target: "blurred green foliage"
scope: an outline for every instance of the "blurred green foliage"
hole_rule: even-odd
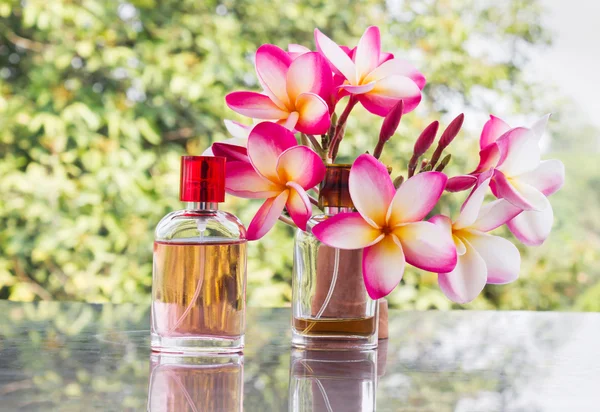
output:
[[[232,90],[257,88],[251,56],[260,44],[270,42],[285,48],[289,42],[313,46],[312,31],[317,26],[340,43],[354,44],[368,24],[379,25],[385,49],[414,61],[428,79],[424,101],[416,112],[406,117],[381,158],[398,173],[404,171],[413,140],[427,123],[440,117],[444,125],[462,110],[472,117],[451,148],[454,159],[448,174],[468,172],[476,165],[477,138],[486,114],[492,112],[508,120],[518,114],[556,112],[551,123],[551,147],[567,166],[567,186],[552,198],[556,217],[555,232],[542,248],[523,249],[522,279],[512,285],[490,288],[468,308],[488,308],[600,310],[600,217],[600,182],[598,145],[588,143],[600,133],[572,114],[571,104],[557,99],[553,90],[525,81],[523,74],[531,50],[549,44],[550,36],[540,24],[543,11],[537,1],[482,2],[473,0],[357,1],[301,0],[153,1],[55,0],[50,8],[45,0],[0,0],[0,298],[19,300],[45,299],[126,302],[140,302],[149,300],[153,228],[164,214],[180,207],[177,194],[180,154],[200,154],[211,142],[228,137],[221,119],[237,117],[225,107],[223,96]],[[288,304],[291,298],[292,230],[282,224],[249,250],[249,304],[275,306]],[[391,306],[406,308],[448,308],[452,305],[437,288],[436,275],[410,270],[390,298]],[[340,156],[347,160],[375,146],[380,120],[358,109],[350,118]],[[260,203],[230,198],[226,206],[248,223]],[[446,213],[456,213],[463,198],[447,194],[439,208]]]

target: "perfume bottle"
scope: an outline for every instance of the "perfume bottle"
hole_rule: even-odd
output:
[[[348,188],[349,173],[351,165],[337,164],[329,164],[319,192],[319,203],[324,213],[313,217],[309,220],[306,231],[297,230],[295,238],[294,253],[294,265],[292,283],[292,345],[300,348],[328,350],[372,349],[377,347],[378,317],[378,302],[369,297],[364,283],[362,271],[362,250],[340,250],[321,243],[311,232],[314,226],[338,213],[354,211]]]
[[[246,286],[246,230],[238,218],[229,213],[218,210],[218,203],[224,202],[225,190],[225,157],[184,156],[181,160],[180,201],[187,202],[186,209],[167,214],[156,227],[153,257],[151,328],[151,347],[153,351],[176,353],[211,352],[237,352],[242,350],[244,343]]]

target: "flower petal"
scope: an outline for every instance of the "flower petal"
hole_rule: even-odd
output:
[[[310,52],[304,54],[293,61],[288,70],[286,83],[287,93],[291,102],[295,102],[297,97],[301,94],[310,92],[318,95],[324,99],[328,97],[332,90],[332,74],[328,64],[322,55],[316,52]]]
[[[447,180],[447,176],[440,172],[424,172],[413,176],[403,183],[397,191],[386,213],[388,226],[392,227],[402,223],[414,222],[422,220],[433,209],[444,190]]]
[[[383,227],[386,223],[386,216],[388,208],[395,194],[395,189],[386,167],[371,155],[367,154],[363,154],[357,158],[351,168],[349,176],[349,190],[351,198],[356,209],[363,217],[366,220],[375,227]]]
[[[281,192],[282,187],[261,176],[249,162],[235,162],[227,163],[226,172],[226,192],[235,196],[243,198],[267,198],[276,196]]]
[[[480,151],[479,155],[480,159],[479,163],[477,167],[473,173],[481,173],[495,168],[500,160],[500,151],[497,144],[492,143]]]
[[[288,53],[292,59],[295,59],[303,54],[311,52],[312,51],[308,48],[304,46],[297,44],[289,44],[288,47]]]
[[[356,77],[359,83],[368,74],[378,66],[381,48],[381,45],[379,28],[375,26],[370,26],[365,31],[358,43],[354,56],[354,60],[356,68]]]
[[[350,213],[341,213],[333,216],[315,226],[311,231],[317,239],[329,246],[341,249],[361,249],[372,245],[379,241],[382,236],[380,230],[373,228],[369,223],[364,220],[360,214],[356,212]]]
[[[449,192],[458,192],[462,191],[467,190],[473,186],[474,186],[477,181],[477,177],[470,175],[463,175],[457,176],[449,179],[446,185],[445,190]]]
[[[464,242],[457,236],[453,235],[452,238],[456,248],[457,252],[457,256],[461,256],[465,254],[466,252],[466,246]]]
[[[490,186],[494,195],[498,198],[504,198],[515,206],[524,210],[541,210],[547,206],[546,196],[534,187],[518,180],[510,180],[501,172],[496,170]]]
[[[286,89],[286,85],[287,73],[292,61],[291,57],[285,51],[274,45],[270,44],[264,44],[257,49],[255,60],[256,71],[259,81],[265,92],[277,105],[283,109],[289,107],[290,101]]]
[[[407,263],[424,270],[435,272],[449,272],[455,267],[457,260],[457,253],[456,248],[451,236],[440,227],[430,222],[416,222],[402,225],[395,228],[393,232],[397,237],[401,243]]]
[[[469,232],[465,237],[470,244],[484,260],[487,270],[487,283],[494,284],[504,284],[512,282],[517,279],[519,275],[521,258],[518,249],[509,241],[501,237],[480,233]]]
[[[462,304],[467,303],[475,299],[482,291],[487,281],[487,268],[484,260],[468,242],[464,242],[467,251],[459,257],[455,268],[450,273],[438,273],[438,282],[441,290],[452,301]]]
[[[365,249],[363,253],[363,261],[362,266],[364,282],[369,296],[373,299],[378,299],[387,295],[398,285],[402,278],[405,266],[405,261],[403,251],[397,239],[394,239],[394,235],[389,235],[384,237],[381,241]]]
[[[551,160],[542,161],[536,169],[519,176],[519,180],[528,184],[540,191],[546,196],[550,196],[557,191],[563,186],[565,178],[565,173],[564,164],[558,160],[553,159]]]
[[[370,73],[363,81],[363,82],[377,81],[393,75],[401,75],[409,78],[422,90],[426,83],[425,76],[421,73],[409,62],[403,59],[395,58],[384,62]]]
[[[510,126],[505,122],[499,118],[492,115],[490,115],[490,119],[485,124],[480,137],[480,149],[484,149],[491,144],[496,142],[503,134],[510,130]]]
[[[299,114],[298,121],[295,126],[298,131],[308,134],[324,134],[328,131],[330,124],[329,108],[326,102],[320,97],[313,93],[302,93],[297,98],[295,102],[295,107]]]
[[[381,116],[385,116],[400,100],[404,100],[404,113],[407,113],[415,109],[421,100],[421,92],[416,83],[407,77],[400,75],[392,75],[377,81],[375,86],[370,92],[359,95],[359,99],[363,106],[371,113]]]
[[[457,237],[453,235],[452,222],[450,218],[446,216],[442,215],[436,215],[429,219],[428,222],[432,223],[442,229],[444,233],[446,233],[449,237],[454,243],[456,248],[457,254],[459,256],[465,253],[465,247],[463,243]]]
[[[549,235],[552,228],[554,218],[552,207],[548,201],[548,206],[541,211],[525,211],[518,215],[507,223],[507,225],[511,232],[524,244],[528,246],[539,246],[546,240]]]
[[[368,83],[356,86],[355,86],[348,84],[343,84],[337,87],[344,90],[352,94],[362,94],[372,91],[376,84],[377,83],[373,81]]]
[[[294,223],[302,230],[306,231],[306,225],[312,214],[312,206],[307,194],[301,186],[293,182],[288,182],[287,185],[289,188],[289,196],[287,200],[286,207]]]
[[[279,182],[277,171],[277,163],[280,155],[288,149],[297,145],[297,141],[292,133],[284,127],[274,123],[268,122],[262,122],[255,126],[251,132],[248,141],[248,154],[251,162],[257,171],[265,177],[274,182]]]
[[[473,229],[483,232],[488,232],[501,226],[509,221],[522,212],[522,209],[512,205],[511,203],[504,199],[497,199],[482,206],[476,221],[470,226]]]
[[[266,200],[252,220],[247,229],[247,240],[257,240],[261,238],[275,225],[285,206],[289,195],[289,191],[285,190],[275,197],[270,198]]]
[[[537,140],[539,142],[543,136],[549,119],[551,115],[550,112],[539,119],[532,125],[530,129]]]
[[[232,120],[225,119],[224,124],[227,130],[233,138],[243,139],[247,139],[249,134],[253,127],[254,126],[248,126]]]
[[[311,189],[323,180],[326,170],[322,160],[313,150],[305,146],[296,146],[287,150],[279,156],[276,169],[280,182],[293,182],[297,184],[305,190]]]
[[[268,96],[254,92],[241,91],[230,93],[226,96],[226,103],[229,108],[238,113],[253,118],[267,120],[274,120],[288,117],[288,113],[277,106]]]
[[[238,161],[249,163],[248,153],[246,147],[244,147],[247,143],[247,139],[232,138],[221,142],[213,143],[212,148],[213,155],[218,156],[225,157],[227,160],[228,168],[230,163]]]
[[[355,65],[345,51],[328,37],[317,29],[314,32],[317,50],[330,62],[332,66],[340,72],[351,84],[357,84]]]
[[[432,217],[428,220],[428,221],[438,226],[446,232],[450,233],[451,235],[452,231],[452,222],[450,218],[444,215],[436,215]]]
[[[379,63],[380,65],[389,60],[394,59],[394,55],[393,53],[385,52],[381,52],[379,58]]]
[[[490,178],[478,183],[478,184],[469,195],[461,207],[460,213],[452,227],[457,230],[471,226],[477,219],[486,194],[489,188]]]
[[[515,128],[504,134],[497,142],[500,153],[500,158],[497,168],[510,177],[517,176],[534,169],[540,164],[541,152],[538,142],[533,134],[529,129],[523,128]]]

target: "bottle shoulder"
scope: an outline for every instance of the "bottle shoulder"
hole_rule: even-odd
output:
[[[221,210],[205,211],[178,210],[170,213],[163,217],[157,226],[155,232],[155,241],[179,241],[204,243],[207,242],[216,242],[246,240],[246,229],[243,224],[235,215]]]

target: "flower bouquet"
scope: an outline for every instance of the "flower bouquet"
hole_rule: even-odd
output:
[[[441,134],[430,160],[422,160],[423,154],[435,144],[439,123],[433,121],[416,139],[405,176],[391,176],[391,169],[378,161],[387,142],[394,134],[402,117],[416,108],[421,100],[426,78],[410,63],[382,50],[378,27],[369,27],[354,48],[338,45],[319,30],[315,30],[316,52],[294,43],[285,51],[274,45],[265,44],[256,51],[255,65],[262,92],[238,91],[226,95],[226,103],[234,111],[258,121],[252,127],[226,120],[226,125],[234,138],[211,145],[210,153],[228,158],[226,188],[229,193],[239,197],[266,200],[248,226],[248,239],[259,240],[280,220],[298,227],[297,244],[308,235],[317,246],[295,252],[295,278],[306,272],[315,272],[316,280],[294,283],[294,308],[306,315],[301,319],[320,320],[329,311],[328,319],[343,316],[333,308],[336,279],[343,276],[346,291],[338,296],[338,303],[348,303],[347,295],[361,286],[366,290],[367,299],[376,300],[389,294],[400,283],[407,263],[421,269],[438,273],[439,286],[448,299],[464,304],[476,298],[486,284],[504,284],[514,281],[519,275],[520,254],[509,240],[487,233],[505,224],[524,245],[539,245],[548,237],[553,221],[552,208],[547,198],[561,187],[564,181],[564,167],[559,160],[540,160],[541,151],[538,145],[549,116],[544,117],[531,127],[512,127],[492,115],[481,132],[479,166],[471,173],[449,178],[443,172],[451,157],[444,153],[461,129],[464,115],[457,116]],[[347,119],[358,103],[370,113],[383,118],[378,140],[371,153],[359,154],[351,165],[335,165],[336,157],[345,135]],[[444,192],[455,192],[471,190],[458,215],[428,217]],[[367,304],[359,299],[360,307],[351,319],[364,319]],[[318,253],[329,250],[331,264],[320,262]],[[302,330],[308,334],[321,329],[308,321]],[[318,219],[312,216],[316,205],[325,212]],[[310,295],[309,303],[296,302],[300,295]],[[339,310],[353,312],[357,307],[341,305]],[[353,325],[349,334],[360,335],[359,326]],[[327,277],[325,287],[319,286],[319,277]],[[488,191],[497,199],[486,203]]]

